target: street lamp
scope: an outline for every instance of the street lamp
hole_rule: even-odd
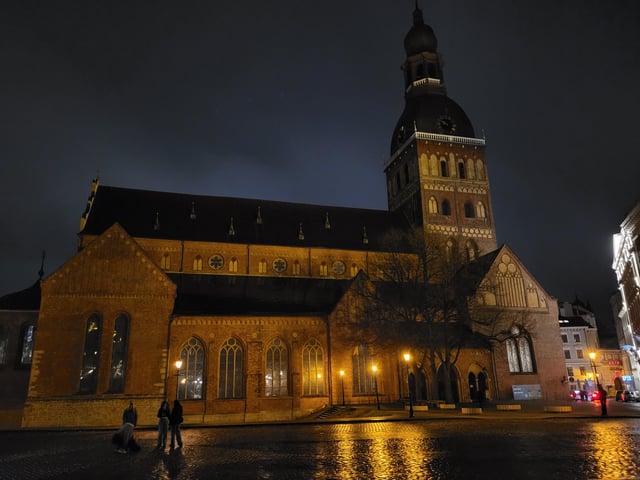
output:
[[[178,400],[179,394],[179,382],[181,374],[182,361],[178,359],[175,363],[175,366],[177,370],[176,373],[176,400]]]
[[[376,398],[377,409],[380,410],[380,405],[378,389],[377,380],[377,366],[373,364],[372,368],[374,379],[374,387]]]
[[[591,352],[588,354],[591,360],[591,364],[594,375],[596,379],[597,387],[598,385],[598,390],[600,390],[600,384],[599,379],[594,361],[595,361],[596,354],[595,352]]]
[[[342,400],[342,404],[344,407],[345,403],[344,382],[344,377],[345,373],[344,370],[340,370],[339,373],[341,380],[341,384]]]
[[[409,362],[411,357],[409,353],[405,353],[404,355],[404,359],[406,363],[407,369],[407,382],[408,386],[409,404],[409,418],[412,418],[414,416],[412,398],[411,384],[410,377],[409,366]]]

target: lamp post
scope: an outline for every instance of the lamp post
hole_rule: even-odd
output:
[[[377,380],[377,366],[373,364],[372,368],[374,379],[374,387],[376,398],[377,409],[380,410],[380,405],[378,389]]]
[[[414,416],[412,398],[411,384],[410,377],[409,366],[409,362],[411,357],[409,353],[405,353],[404,355],[404,359],[406,363],[407,371],[407,382],[408,386],[409,404],[409,418],[412,418]]]
[[[345,373],[344,370],[340,370],[339,373],[341,380],[341,385],[342,401],[342,405],[345,406],[345,402],[344,383],[344,377]]]
[[[595,377],[598,390],[600,389],[600,384],[599,379],[594,361],[595,361],[596,354],[595,352],[591,352],[587,355],[589,355],[591,362],[592,369]]]
[[[175,366],[177,370],[176,373],[176,400],[178,400],[179,394],[179,381],[181,374],[182,361],[178,359],[175,363]]]

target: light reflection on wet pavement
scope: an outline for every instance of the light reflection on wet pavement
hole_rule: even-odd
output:
[[[584,419],[493,420],[461,419],[396,422],[254,426],[187,429],[183,433],[185,447],[181,450],[155,450],[155,431],[149,430],[136,432],[142,449],[138,454],[116,455],[109,444],[110,432],[0,432],[0,479],[57,479],[104,478],[158,479],[434,479],[564,479],[640,479],[640,421],[635,418]]]

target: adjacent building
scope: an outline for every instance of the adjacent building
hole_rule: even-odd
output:
[[[616,330],[620,346],[627,353],[632,372],[631,380],[640,389],[640,372],[638,346],[640,339],[640,234],[640,202],[629,213],[620,226],[620,232],[613,236],[613,262],[612,267],[615,272],[618,284],[618,292],[610,298],[610,303],[616,323]]]

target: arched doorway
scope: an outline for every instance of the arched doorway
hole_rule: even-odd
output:
[[[478,397],[478,386],[476,382],[477,382],[475,374],[472,371],[468,376],[469,394],[471,401],[476,401]]]
[[[456,368],[452,366],[450,369],[450,378],[447,380],[445,370],[441,364],[438,370],[437,376],[438,382],[438,399],[446,400],[445,382],[449,382],[451,386],[452,398],[453,403],[459,403],[459,391],[458,387],[459,379],[458,374]]]

